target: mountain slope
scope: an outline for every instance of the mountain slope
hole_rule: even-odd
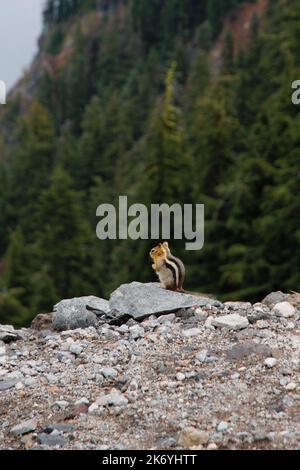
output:
[[[128,203],[181,202],[204,203],[206,210],[206,242],[201,252],[185,252],[183,242],[171,242],[174,252],[183,258],[187,266],[186,288],[233,298],[255,300],[274,288],[299,290],[299,239],[298,216],[299,168],[298,147],[299,111],[291,102],[291,82],[300,76],[297,48],[300,26],[300,11],[297,1],[256,2],[175,0],[155,1],[132,0],[109,2],[68,2],[68,10],[64,1],[56,3],[62,8],[52,9],[54,2],[49,2],[39,52],[27,76],[18,84],[1,116],[0,161],[0,180],[3,190],[0,197],[0,254],[3,259],[1,280],[0,319],[22,323],[39,311],[51,309],[54,302],[62,297],[82,295],[107,295],[121,282],[154,279],[147,253],[154,241],[111,240],[101,241],[96,238],[96,207],[103,202],[117,203],[119,195],[128,194]]]

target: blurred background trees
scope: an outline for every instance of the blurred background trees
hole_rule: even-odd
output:
[[[220,298],[257,300],[273,289],[300,290],[300,230],[299,220],[300,198],[300,109],[291,104],[291,82],[300,77],[300,6],[297,0],[277,0],[271,3],[263,19],[252,17],[249,45],[237,53],[236,37],[230,31],[221,35],[225,18],[238,18],[241,1],[205,0],[127,0],[106,1],[47,0],[44,13],[45,30],[41,42],[41,52],[59,63],[54,73],[45,72],[39,80],[34,101],[21,113],[18,97],[6,106],[0,142],[0,322],[27,324],[38,312],[51,310],[54,303],[64,297],[93,294],[105,297],[122,282],[155,280],[148,257],[148,248],[156,242],[142,240],[100,241],[96,238],[96,207],[104,202],[117,204],[119,195],[128,195],[128,203],[184,202],[205,204],[205,246],[200,252],[185,252],[183,243],[175,243],[176,252],[187,264],[186,289],[214,294]],[[222,67],[216,67],[211,52],[219,41],[223,41]],[[102,15],[95,27],[87,26],[87,16]],[[71,44],[72,53],[68,55],[66,43]]]

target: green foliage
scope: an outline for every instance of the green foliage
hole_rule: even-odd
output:
[[[273,289],[300,290],[299,171],[299,108],[290,104],[291,81],[300,77],[300,6],[297,0],[271,2],[267,17],[261,22],[255,15],[251,23],[251,48],[235,58],[234,34],[225,36],[224,67],[219,77],[213,73],[210,51],[221,29],[224,18],[244,2],[237,0],[194,0],[46,1],[44,45],[55,61],[68,40],[73,44],[72,53],[67,53],[61,66],[39,79],[36,99],[19,119],[20,103],[17,98],[6,108],[0,142],[0,253],[1,259],[0,322],[27,324],[36,313],[51,311],[53,304],[62,298],[91,294],[107,297],[121,282],[154,280],[148,253],[155,240],[121,240],[101,241],[96,238],[96,207],[103,202],[117,205],[119,195],[127,195],[129,204],[141,201],[148,206],[156,202],[205,203],[205,244],[201,252],[184,252],[184,242],[170,244],[187,265],[187,289],[216,294],[220,298],[257,300]],[[88,31],[81,17],[96,8],[102,10],[101,26]]]

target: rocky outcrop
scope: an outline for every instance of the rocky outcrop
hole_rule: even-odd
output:
[[[130,318],[140,321],[149,316],[166,314],[198,306],[213,305],[217,305],[220,303],[209,298],[169,291],[164,289],[157,283],[149,283],[145,284],[137,282],[122,285],[112,293],[109,301],[92,296],[63,300],[54,307],[53,321],[52,325],[54,329],[58,330],[82,328],[90,326],[94,326],[99,323],[100,319],[120,325],[125,322]]]
[[[173,302],[174,311],[166,313],[166,307],[154,307],[165,312],[153,315],[148,309],[151,295],[139,300],[141,310],[147,317],[134,319],[131,309],[126,312],[130,317],[125,321],[123,308],[128,307],[130,300],[128,292],[138,296],[147,288],[152,292],[157,292],[157,286],[130,284],[116,291],[109,301],[88,297],[61,302],[56,307],[54,315],[59,311],[66,325],[74,326],[73,319],[92,314],[96,324],[91,326],[60,331],[25,329],[16,330],[9,326],[1,326],[2,339],[0,343],[0,448],[5,449],[192,449],[298,449],[300,444],[299,404],[300,396],[300,303],[280,306],[287,298],[274,297],[277,303],[220,302],[186,295],[183,309],[181,294],[168,293],[168,302]],[[121,325],[109,324],[108,319],[117,313],[110,310],[115,301],[117,291],[118,314],[124,319]],[[277,314],[288,311],[289,315]]]

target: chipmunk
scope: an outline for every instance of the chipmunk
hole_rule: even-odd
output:
[[[172,255],[169,247],[168,242],[164,242],[151,249],[150,253],[149,253],[154,262],[152,265],[152,267],[156,272],[160,280],[162,287],[166,289],[175,291],[184,292],[183,288],[183,284],[185,277],[185,267],[182,261],[178,258]]]

